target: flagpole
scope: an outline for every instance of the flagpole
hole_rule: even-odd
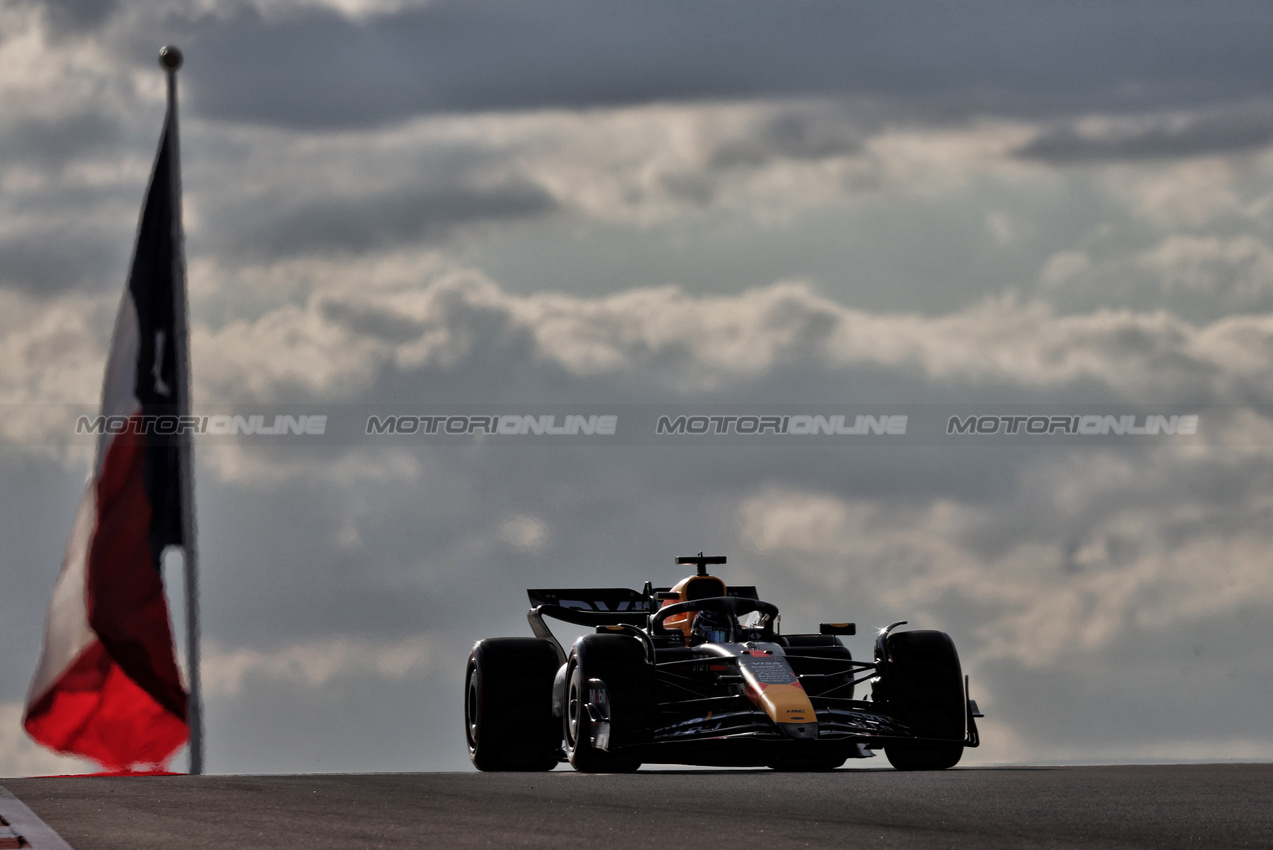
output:
[[[204,772],[204,749],[200,676],[198,582],[198,565],[194,494],[193,437],[185,431],[181,437],[180,454],[183,558],[184,572],[188,677],[189,773],[195,776]],[[178,371],[178,415],[190,415],[191,371],[189,353],[189,315],[186,290],[183,235],[181,231],[181,193],[176,74],[183,61],[182,53],[172,45],[160,49],[159,60],[167,75],[168,125],[165,132],[171,134],[172,173],[174,245],[174,316],[179,343],[175,345]]]

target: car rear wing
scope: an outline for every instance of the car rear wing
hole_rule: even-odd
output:
[[[532,607],[549,605],[572,611],[629,615],[635,612],[647,615],[653,610],[649,594],[625,588],[566,588],[562,589],[528,589],[527,593]]]
[[[526,616],[535,636],[550,641],[556,649],[561,662],[565,662],[565,651],[542,619],[547,616],[573,624],[592,627],[629,625],[644,628],[656,604],[651,594],[624,588],[541,588],[527,590],[531,608]]]

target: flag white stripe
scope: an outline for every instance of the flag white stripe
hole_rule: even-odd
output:
[[[28,695],[27,706],[31,706],[49,690],[74,662],[97,638],[89,625],[87,611],[87,553],[97,519],[96,500],[96,481],[91,477],[85,488],[64,556],[61,572],[54,589],[48,610],[42,655]]]

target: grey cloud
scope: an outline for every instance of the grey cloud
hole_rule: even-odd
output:
[[[29,4],[42,7],[46,21],[55,37],[70,34],[81,34],[90,29],[101,26],[113,16],[121,7],[121,0],[41,0]]]
[[[1070,668],[1023,669],[1010,661],[985,664],[974,672],[973,691],[989,714],[1011,717],[1013,729],[1040,754],[1050,752],[1049,761],[1125,762],[1138,760],[1175,761],[1253,758],[1261,743],[1258,703],[1236,697],[1246,683],[1267,682],[1268,675],[1254,649],[1270,640],[1267,608],[1256,604],[1190,624],[1188,628],[1126,633],[1098,658],[1087,658]],[[1116,670],[1120,685],[1112,687],[1106,676]]]
[[[325,320],[341,325],[359,336],[368,336],[395,344],[413,341],[419,337],[423,329],[420,322],[400,315],[388,310],[351,304],[337,300],[323,300],[320,305],[320,313]]]
[[[434,241],[463,226],[550,214],[557,206],[551,197],[540,188],[522,181],[510,181],[496,187],[428,186],[391,190],[369,197],[328,196],[306,198],[290,209],[221,207],[217,212],[213,229],[218,248],[246,251],[248,256],[276,257],[308,252],[359,252]]]
[[[262,676],[252,677],[242,693],[229,697],[210,696],[206,704],[207,771],[214,773],[414,772],[424,770],[466,770],[469,766],[463,743],[463,715],[458,710],[462,671],[453,678],[443,673],[393,682],[369,673],[341,677],[317,689],[302,683],[272,681]],[[447,647],[454,654],[467,654],[468,647]]]
[[[70,161],[94,154],[114,152],[124,135],[119,117],[90,109],[85,111],[49,118],[37,119],[29,118],[19,123],[7,123],[0,131],[0,142],[5,152],[6,165],[54,170]]]
[[[1263,521],[1268,509],[1260,506],[1263,495],[1273,491],[1273,468],[1265,458],[1255,457],[1241,463],[1221,450],[1201,463],[1175,456],[1170,450],[1126,449],[1108,455],[1108,466],[1088,470],[1086,477],[1074,473],[1072,491],[1028,487],[1028,482],[1013,479],[1018,463],[1009,462],[1010,472],[998,479],[996,486],[974,496],[976,502],[1018,491],[995,509],[995,522],[981,527],[965,527],[959,531],[960,542],[978,557],[990,560],[1005,556],[1007,547],[1033,542],[1054,542],[1065,556],[1054,565],[1072,574],[1096,568],[1075,560],[1078,550],[1095,540],[1107,544],[1112,563],[1117,566],[1136,556],[1138,545],[1149,545],[1150,534],[1144,528],[1138,537],[1102,527],[1104,522],[1124,511],[1145,506],[1147,494],[1153,493],[1150,515],[1173,518],[1155,530],[1167,551],[1179,550],[1190,540],[1213,533],[1233,538]],[[1083,455],[1067,455],[1060,450],[1033,456],[1037,479],[1063,480],[1062,464],[1072,463],[1075,469],[1084,469]],[[1208,427],[1218,427],[1223,415],[1206,415]],[[936,490],[934,497],[954,492],[954,487]],[[1234,475],[1239,464],[1244,474]]]
[[[1058,163],[1070,163],[1177,158],[1233,153],[1266,147],[1273,141],[1273,105],[1243,106],[1190,117],[1182,123],[1179,117],[1170,114],[1146,117],[1099,134],[1085,133],[1068,124],[1045,132],[1017,151],[1019,157]]]
[[[87,230],[76,234],[76,241],[69,240],[63,227],[53,227],[37,232],[0,239],[0,278],[6,286],[22,292],[44,296],[53,296],[76,290],[105,292],[124,285],[129,248],[120,246],[106,235],[96,236]],[[116,273],[108,278],[103,276],[102,269],[112,270]]]
[[[221,356],[205,374],[210,388],[250,388],[261,397],[272,397],[289,371],[271,366],[271,352],[282,356],[277,336],[286,329],[290,346],[314,347],[313,371],[330,376],[310,392],[351,392],[345,384],[357,374],[361,393],[376,386],[408,399],[470,398],[475,387],[528,400],[557,385],[610,399],[626,391],[633,400],[675,397],[718,402],[734,397],[823,398],[835,387],[913,386],[926,398],[972,392],[1029,398],[1033,388],[1046,388],[1053,400],[1189,400],[1193,402],[1240,403],[1267,394],[1273,372],[1234,354],[1268,338],[1263,316],[1241,317],[1197,327],[1164,313],[1098,312],[1060,317],[1044,304],[994,300],[942,317],[862,313],[822,297],[805,284],[782,283],[730,297],[694,298],[673,287],[635,291],[601,299],[511,295],[468,273],[446,273],[431,283],[366,292],[346,281],[325,289],[303,312],[289,308],[250,325],[236,324],[213,333],[208,342]]]
[[[201,230],[209,239],[202,249],[215,255],[275,258],[301,254],[366,253],[441,240],[459,228],[495,223],[504,224],[549,215],[557,210],[557,203],[543,188],[508,166],[518,153],[515,145],[497,151],[478,142],[435,141],[412,144],[398,140],[351,155],[349,139],[315,139],[313,144],[302,134],[286,136],[265,152],[232,136],[211,132],[192,152],[187,184],[206,213],[207,223]],[[223,177],[247,156],[260,176],[226,183]]]
[[[141,142],[129,152],[152,151],[155,137],[143,142],[123,130],[119,121],[92,111],[49,120],[16,122],[0,130],[0,142],[5,148],[5,170],[12,186],[0,202],[1,212],[9,223],[0,236],[0,278],[4,285],[27,293],[53,295],[74,291],[110,291],[124,282],[147,179],[144,172],[137,180],[120,179],[110,173],[121,170],[123,140]],[[76,171],[105,176],[98,179],[84,177]]]
[[[717,198],[720,181],[731,171],[755,170],[777,161],[815,161],[858,154],[862,151],[866,132],[879,126],[877,111],[868,104],[862,104],[865,115],[854,115],[849,107],[825,103],[814,107],[795,105],[783,107],[734,136],[723,139],[706,157],[701,169],[666,174],[661,183],[673,195],[697,207],[707,207]],[[860,189],[872,181],[864,175],[854,187]]]
[[[1206,101],[1221,92],[1236,98],[1268,89],[1269,73],[1260,32],[1269,25],[1269,9],[1254,3],[1228,3],[1222,13],[1188,4],[1125,3],[1103,7],[986,1],[939,7],[813,2],[796,13],[761,2],[635,5],[563,1],[531,7],[500,2],[431,4],[426,8],[353,19],[315,10],[268,22],[248,12],[192,30],[189,50],[217,74],[189,77],[193,104],[201,114],[230,120],[313,127],[379,124],[426,112],[597,106],[660,100],[854,93],[905,98],[936,112],[1019,111],[1126,108],[1149,103]]]
[[[803,159],[814,160],[857,153],[862,149],[861,122],[847,120],[849,116],[832,111],[787,109],[771,117],[742,138],[727,141],[709,158],[709,165],[714,168],[755,167],[776,158]]]
[[[695,206],[706,207],[712,203],[717,196],[718,187],[717,182],[708,173],[681,173],[665,175],[660,181],[663,187],[672,195]]]
[[[0,212],[10,223],[0,235],[0,279],[4,286],[24,293],[52,296],[73,292],[115,292],[123,286],[133,248],[146,177],[134,183],[99,185],[51,182],[36,189],[14,189],[0,203]]]

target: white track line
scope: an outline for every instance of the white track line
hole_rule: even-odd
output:
[[[0,838],[8,838],[12,833],[23,837],[32,850],[74,850],[53,829],[46,824],[15,796],[0,785],[0,816],[9,823],[9,827],[0,826]]]

